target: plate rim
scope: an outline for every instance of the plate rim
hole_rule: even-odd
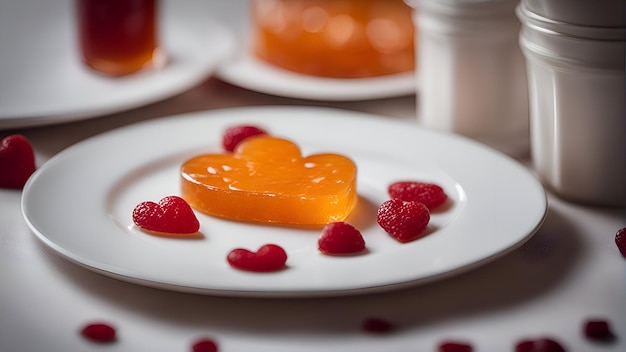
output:
[[[172,17],[167,21],[168,25],[163,28],[166,34],[164,37],[179,37],[183,35],[189,40],[201,45],[185,46],[185,53],[181,53],[181,49],[176,46],[170,46],[171,56],[180,59],[182,54],[194,54],[187,57],[204,59],[202,65],[199,61],[193,65],[175,64],[167,63],[161,68],[139,72],[128,77],[136,85],[136,80],[147,81],[153,84],[155,80],[160,82],[163,77],[170,78],[166,85],[161,84],[158,89],[147,90],[148,93],[132,99],[123,99],[117,104],[106,104],[100,103],[89,106],[72,107],[64,106],[44,113],[38,110],[20,108],[18,112],[0,110],[0,130],[41,126],[84,120],[126,111],[149,105],[180,94],[209,78],[217,69],[221,61],[230,56],[235,49],[234,35],[230,29],[219,21],[210,16],[203,25],[202,34],[189,30],[193,25],[186,25],[184,20]],[[109,81],[124,86],[124,78],[118,79],[114,78]],[[175,76],[169,73],[181,71],[187,71],[183,76],[179,73]],[[171,38],[164,44],[173,42]],[[214,45],[208,45],[207,40]],[[210,46],[212,49],[203,49]],[[97,72],[92,75],[98,76]]]
[[[515,160],[484,145],[484,149],[512,162],[521,170],[526,173],[524,177],[535,182],[535,186],[539,186],[542,194],[541,216],[530,230],[512,245],[497,252],[459,267],[438,274],[395,283],[381,284],[349,289],[295,290],[272,290],[210,289],[199,287],[181,286],[174,283],[136,277],[131,273],[125,272],[111,267],[94,264],[90,260],[70,252],[56,243],[36,227],[29,217],[27,209],[32,184],[36,183],[41,174],[45,172],[47,165],[53,165],[58,160],[81,148],[84,143],[91,143],[95,139],[106,139],[133,128],[139,128],[147,124],[169,123],[174,120],[179,122],[187,116],[187,121],[195,121],[200,118],[206,118],[212,115],[229,114],[243,114],[263,110],[268,112],[281,111],[281,113],[297,113],[305,110],[310,112],[314,111],[326,114],[350,115],[361,118],[375,118],[381,120],[381,116],[372,114],[348,111],[333,108],[286,106],[269,106],[265,107],[252,107],[232,108],[198,112],[170,116],[136,123],[96,135],[69,147],[52,158],[36,171],[35,175],[29,180],[24,188],[21,205],[22,215],[32,233],[49,248],[63,257],[75,263],[99,273],[125,281],[152,287],[177,291],[223,296],[266,297],[309,297],[354,295],[379,292],[404,288],[430,282],[449,277],[468,271],[492,261],[516,249],[532,237],[541,226],[547,214],[547,197],[545,191],[537,179],[531,173]],[[479,143],[460,136],[451,137],[479,146],[483,146]],[[401,126],[415,126],[402,121],[388,120],[393,124]],[[442,134],[433,130],[425,133],[438,135]]]

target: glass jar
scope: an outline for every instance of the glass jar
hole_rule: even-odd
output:
[[[626,27],[603,27],[572,24],[545,17],[533,11],[523,2],[516,11],[523,24],[519,40],[527,61],[530,100],[531,142],[531,153],[534,167],[546,186],[564,199],[587,204],[607,206],[626,206],[626,175],[625,74]],[[565,6],[567,17],[584,22],[592,21],[596,15],[593,11],[602,9],[594,2],[588,2],[589,9],[574,16],[572,9]],[[545,13],[556,15],[562,12],[552,10]]]
[[[157,22],[158,0],[76,0],[78,43],[84,64],[96,71],[110,76],[122,76],[154,66],[158,61],[158,39]]]

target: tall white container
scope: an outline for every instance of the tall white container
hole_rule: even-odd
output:
[[[624,206],[626,202],[625,103],[625,42],[626,28],[620,27],[581,26],[545,17],[531,10],[523,1],[516,11],[523,25],[519,40],[527,61],[531,125],[531,153],[534,166],[546,186],[565,199],[588,204],[608,206]],[[548,14],[574,19],[580,22],[586,17],[590,22],[598,17],[591,8],[585,13],[573,13],[564,2],[562,9],[569,9],[566,13],[554,9],[538,8]],[[529,0],[529,5],[537,7],[537,1]],[[595,2],[588,2],[595,7]]]
[[[409,0],[409,4],[414,8],[414,18],[417,32],[418,84],[419,88],[418,121],[425,127],[459,133],[476,139],[514,156],[527,156],[529,145],[528,114],[528,93],[524,58],[518,44],[520,22],[515,13],[518,0]]]

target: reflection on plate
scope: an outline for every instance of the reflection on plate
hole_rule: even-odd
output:
[[[247,89],[278,96],[315,100],[336,101],[352,101],[405,96],[415,94],[416,88],[416,78],[414,72],[377,77],[352,79],[339,79],[310,76],[292,72],[267,64],[251,55],[248,49],[248,45],[244,44],[238,50],[233,58],[220,65],[216,72],[216,76],[227,82]],[[242,38],[241,42],[246,43],[250,26],[247,7],[250,0],[234,0],[228,2],[228,6],[219,9],[227,19],[226,23],[230,23],[232,31]]]
[[[519,163],[482,145],[460,137],[423,130],[414,125],[359,113],[322,108],[267,107],[230,109],[176,116],[133,125],[90,138],[63,151],[40,168],[28,182],[23,193],[23,214],[30,228],[41,241],[65,257],[92,270],[127,281],[166,289],[216,295],[280,297],[348,295],[388,290],[427,282],[461,272],[493,260],[519,246],[533,234],[542,222],[546,211],[546,197],[541,184]],[[167,195],[179,194],[178,170],[183,160],[200,153],[220,151],[221,133],[226,127],[241,123],[261,125],[275,135],[290,138],[301,146],[305,155],[320,152],[337,152],[352,158],[357,163],[359,203],[349,221],[362,231],[369,251],[360,256],[340,257],[324,256],[317,251],[318,230],[263,226],[217,219],[198,213],[203,237],[193,239],[172,239],[145,234],[133,226],[131,214],[135,205],[146,200],[158,200]],[[428,236],[407,244],[399,244],[381,230],[375,220],[377,206],[388,198],[387,184],[400,179],[417,179],[439,183],[451,197],[451,204],[445,211],[433,212]],[[280,244],[288,251],[287,269],[276,273],[254,274],[231,269],[225,259],[228,251],[236,247],[255,249],[266,243]]]
[[[87,118],[117,112],[147,104],[175,95],[201,82],[211,74],[220,60],[233,51],[234,41],[231,33],[211,20],[210,13],[197,6],[200,0],[167,0],[162,3],[162,45],[168,58],[167,64],[158,70],[142,72],[122,78],[112,79],[94,73],[81,65],[75,42],[75,26],[71,0],[53,0],[49,1],[25,0],[1,3],[0,8],[0,102],[0,129],[47,124]],[[186,12],[194,12],[204,14],[192,16]]]

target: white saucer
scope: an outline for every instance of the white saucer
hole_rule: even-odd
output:
[[[97,74],[82,66],[76,46],[75,23],[73,16],[73,0],[22,0],[1,3],[0,9],[0,129],[4,129],[56,123],[95,117],[141,106],[178,94],[203,81],[214,71],[219,61],[234,50],[233,36],[226,28],[212,20],[213,16],[208,11],[201,16],[188,15],[196,6],[197,0],[166,0],[162,2],[161,39],[167,62],[162,68],[143,72],[121,78],[109,78]]]
[[[239,36],[239,42],[242,43],[233,57],[219,66],[216,72],[217,77],[227,82],[240,87],[259,92],[279,96],[313,100],[336,101],[355,101],[413,95],[416,91],[416,76],[414,72],[368,78],[346,79],[338,79],[310,76],[287,71],[265,63],[251,55],[247,41],[249,36],[250,24],[248,6],[250,0],[232,0],[225,4],[221,4],[219,10],[226,17],[231,30]]]
[[[324,108],[267,107],[229,109],[183,115],[136,124],[93,137],[68,148],[43,165],[30,179],[23,191],[22,208],[25,219],[37,238],[59,254],[94,271],[134,283],[173,290],[205,294],[235,296],[288,297],[347,295],[390,290],[447,277],[492,261],[519,246],[533,235],[543,221],[547,207],[546,196],[542,186],[526,168],[507,156],[465,138],[420,129],[415,125],[364,114]],[[260,125],[275,135],[289,138],[300,145],[305,155],[321,152],[342,153],[357,163],[359,203],[349,221],[363,232],[368,252],[359,256],[333,257],[322,255],[317,249],[318,230],[310,230],[257,225],[221,220],[197,213],[204,237],[199,239],[172,239],[146,234],[132,224],[132,209],[141,202],[179,194],[179,167],[186,159],[198,154],[221,152],[221,134],[226,127],[241,123]],[[386,190],[389,183],[403,179],[414,179],[439,183],[451,198],[451,205],[445,211],[433,212],[427,236],[406,244],[397,243],[378,226],[375,219],[377,206],[389,197]],[[266,243],[280,244],[288,253],[287,270],[261,274],[244,272],[231,268],[226,261],[226,255],[233,248],[242,247],[254,250]]]
[[[343,79],[328,78],[309,76],[280,69],[265,63],[253,57],[243,48],[236,57],[219,67],[215,75],[224,81],[243,88],[264,93],[284,97],[328,101],[352,101],[387,98],[415,94],[416,86],[416,77],[414,72],[367,78]]]

